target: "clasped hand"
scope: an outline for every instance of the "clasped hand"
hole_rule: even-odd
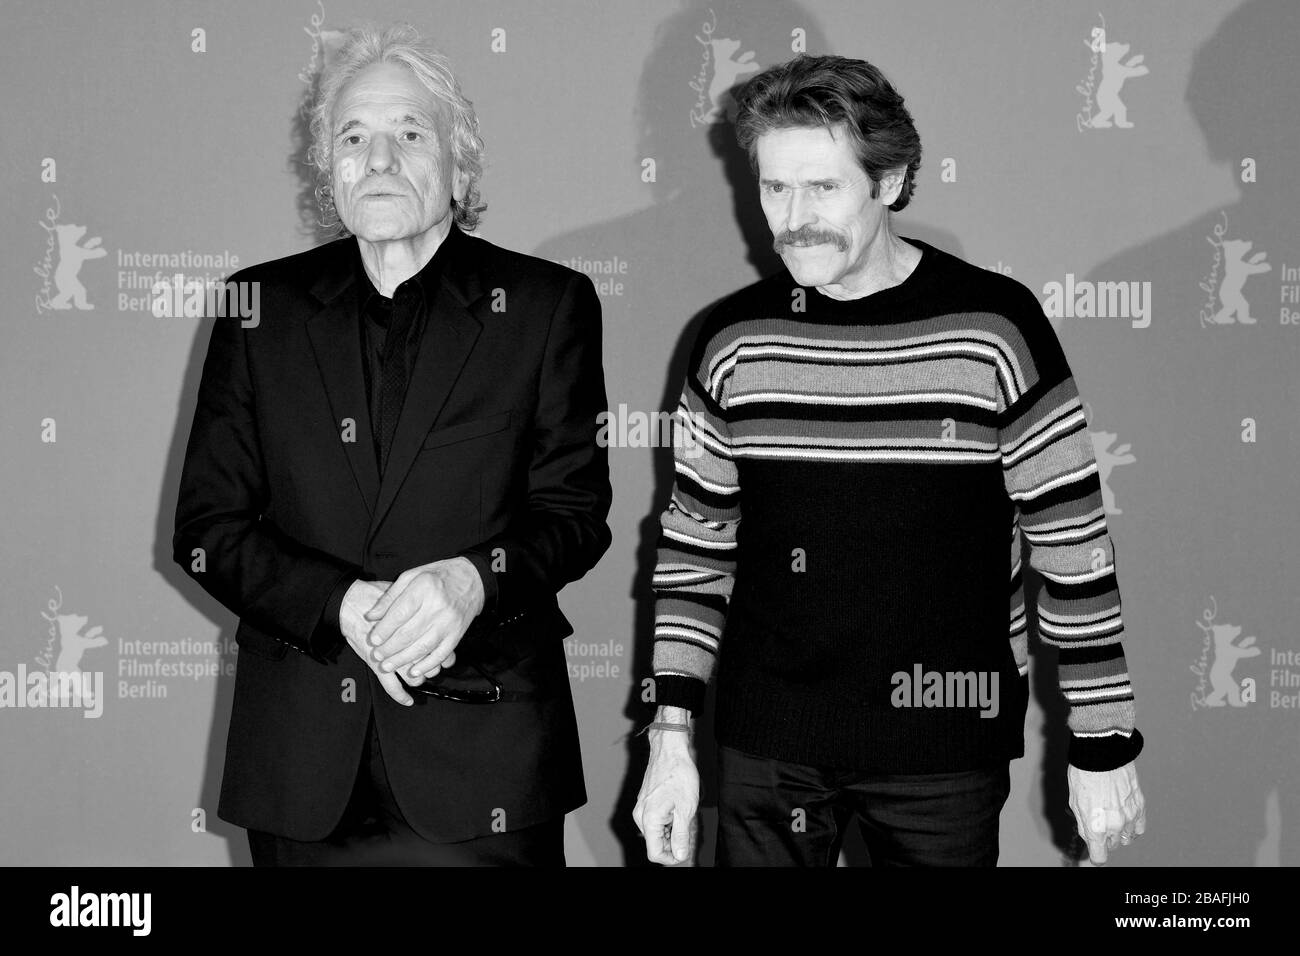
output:
[[[354,581],[344,597],[340,613],[340,628],[350,647],[371,667],[385,691],[399,704],[412,705],[413,699],[401,682],[414,687],[455,663],[455,649],[476,616],[483,610],[485,598],[482,581],[474,564],[461,556],[411,568],[392,581]]]

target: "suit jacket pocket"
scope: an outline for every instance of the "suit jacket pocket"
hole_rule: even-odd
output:
[[[428,433],[422,447],[428,449],[487,435],[506,429],[510,423],[511,411],[506,411],[483,418],[435,429]]]
[[[284,658],[289,648],[286,643],[264,633],[241,621],[237,629],[235,637],[236,644],[242,649],[257,656],[278,661]]]

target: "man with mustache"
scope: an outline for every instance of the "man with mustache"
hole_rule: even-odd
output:
[[[1142,746],[1125,659],[1113,549],[1080,396],[1054,331],[1032,292],[1011,278],[983,270],[920,240],[896,235],[892,218],[914,194],[922,146],[903,99],[875,67],[858,59],[802,56],[754,76],[737,94],[736,133],[757,171],[760,202],[786,270],[724,299],[705,320],[689,361],[678,414],[694,441],[679,443],[673,496],[664,514],[656,571],[655,720],[649,729],[650,758],[634,814],[653,862],[688,860],[699,787],[691,724],[717,663],[718,865],[835,865],[843,829],[856,814],[873,865],[988,866],[998,861],[998,816],[1010,790],[1009,761],[1024,754],[1023,724],[1028,695],[1027,623],[1021,564],[1022,537],[1045,583],[1037,599],[1040,636],[1060,648],[1058,680],[1069,705],[1071,807],[1095,863],[1145,829],[1145,811],[1134,762]],[[680,452],[688,444],[705,450],[690,459]]]
[[[585,275],[477,239],[483,147],[476,116],[446,60],[409,25],[354,30],[325,70],[312,119],[313,149],[326,221],[336,215],[345,238],[237,273],[230,281],[260,283],[263,314],[254,328],[217,318],[206,358],[180,485],[174,559],[240,619],[238,665],[218,816],[246,828],[255,865],[563,865],[563,816],[587,799],[563,639],[574,631],[557,605],[556,592],[591,569],[610,544],[608,455],[598,440],[597,416],[605,407],[599,300]]]

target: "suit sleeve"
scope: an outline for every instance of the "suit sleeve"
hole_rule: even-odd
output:
[[[246,622],[317,658],[339,645],[337,610],[347,586],[362,570],[327,554],[307,547],[282,533],[266,515],[267,484],[257,426],[256,398],[248,363],[247,336],[259,334],[258,327],[245,329],[237,319],[215,318],[181,476],[173,540],[173,559],[213,597]],[[328,621],[328,607],[334,607],[334,621]]]
[[[509,618],[539,600],[550,600],[566,584],[580,578],[594,566],[610,545],[611,537],[606,521],[612,498],[606,449],[598,442],[599,414],[607,409],[602,360],[601,307],[593,285],[585,275],[572,276],[552,315],[539,373],[536,412],[530,427],[533,439],[528,471],[526,506],[504,532],[460,553],[474,564],[484,578],[488,609],[499,618]]]
[[[342,649],[346,639],[342,633],[340,620],[343,601],[352,584],[359,579],[349,571],[341,577],[327,600],[321,617],[310,640],[311,649],[315,656],[329,656]]]

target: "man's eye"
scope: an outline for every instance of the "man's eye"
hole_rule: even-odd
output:
[[[819,185],[822,192],[830,192],[835,191],[836,185],[832,183],[823,183]]]
[[[343,140],[344,145],[356,145],[356,141],[360,138],[358,134],[350,134],[345,136]]]
[[[410,142],[414,142],[419,140],[421,136],[420,132],[412,131],[406,131],[403,135],[410,138],[407,140]]]
[[[771,183],[767,185],[768,192],[775,194],[783,191],[783,184],[777,183]]]

